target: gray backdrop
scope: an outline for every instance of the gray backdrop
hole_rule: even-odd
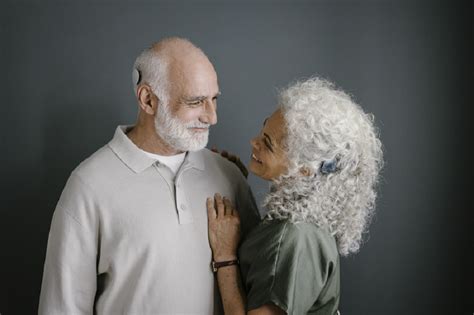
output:
[[[263,120],[274,110],[276,89],[295,79],[316,74],[332,80],[352,94],[365,110],[375,114],[385,148],[385,167],[376,217],[371,227],[369,240],[358,255],[342,260],[341,314],[469,314],[473,312],[473,242],[471,213],[473,209],[467,185],[472,173],[469,151],[472,141],[468,120],[472,79],[472,4],[460,2],[424,3],[385,1],[269,2],[189,1],[185,3],[148,1],[103,1],[77,3],[65,1],[2,2],[1,8],[1,115],[2,119],[0,303],[0,314],[35,314],[37,307],[48,232],[53,210],[67,178],[74,167],[111,138],[116,125],[133,123],[137,111],[131,87],[131,66],[138,52],[155,40],[172,35],[187,37],[201,47],[211,58],[218,73],[222,94],[218,106],[219,124],[212,129],[210,144],[237,153],[247,162],[250,154],[249,139],[259,131]],[[249,180],[259,201],[265,192],[267,184],[251,176]]]

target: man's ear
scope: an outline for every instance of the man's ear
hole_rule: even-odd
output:
[[[154,115],[156,111],[158,104],[158,98],[153,92],[150,86],[149,86],[145,84],[141,84],[137,89],[137,97],[140,109],[147,114],[152,115]]]

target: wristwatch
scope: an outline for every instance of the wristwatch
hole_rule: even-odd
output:
[[[235,265],[239,265],[239,261],[238,259],[236,260],[232,260],[219,262],[213,261],[211,263],[212,270],[215,274],[217,272],[219,268],[229,266]]]

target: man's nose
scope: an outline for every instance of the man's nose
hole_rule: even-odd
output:
[[[201,119],[202,122],[207,123],[211,125],[213,125],[217,123],[217,119],[216,106],[213,101],[209,101],[205,103],[205,105],[204,112]]]

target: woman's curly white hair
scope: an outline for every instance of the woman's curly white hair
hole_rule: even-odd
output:
[[[367,114],[344,92],[335,88],[331,82],[318,78],[311,78],[305,81],[297,82],[280,92],[280,105],[287,124],[287,135],[285,143],[289,162],[289,172],[272,183],[270,190],[264,201],[264,205],[268,210],[265,220],[287,219],[293,222],[310,222],[327,229],[336,239],[339,252],[343,256],[358,252],[365,232],[375,209],[376,186],[383,163],[382,145],[375,126],[373,115]],[[310,172],[309,176],[301,174],[303,169]],[[327,169],[322,163],[335,167]]]

